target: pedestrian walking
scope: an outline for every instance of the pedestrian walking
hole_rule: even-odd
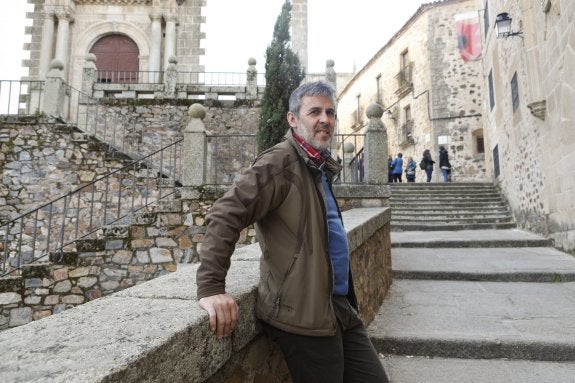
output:
[[[425,149],[423,153],[422,159],[420,163],[420,168],[426,172],[426,182],[431,182],[433,170],[433,168],[435,161],[432,159],[431,154],[429,149]]]
[[[439,164],[442,174],[444,182],[449,182],[449,177],[451,170],[451,165],[449,161],[449,158],[448,153],[444,146],[440,146],[439,151]]]
[[[395,183],[399,182],[400,183],[402,182],[403,164],[402,153],[398,153],[396,158],[393,160],[392,165],[392,170],[393,182]]]
[[[415,182],[417,164],[416,163],[410,155],[407,159],[406,170],[405,168],[406,178],[407,182]]]
[[[264,331],[282,350],[293,382],[389,382],[385,372],[359,316],[350,263],[349,247],[338,204],[332,190],[332,181],[342,168],[330,155],[329,150],[334,133],[336,114],[336,93],[331,85],[320,81],[302,84],[290,96],[287,118],[290,128],[282,142],[260,154],[254,163],[211,208],[206,217],[207,228],[200,252],[200,265],[197,271],[197,294],[200,306],[208,312],[210,330],[220,338],[229,336],[238,324],[239,309],[234,299],[225,292],[225,280],[240,231],[254,222],[263,254],[260,260],[260,279],[257,292],[255,314],[261,321]]]

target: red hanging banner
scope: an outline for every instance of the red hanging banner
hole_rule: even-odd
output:
[[[456,28],[458,40],[458,45],[461,57],[465,62],[469,61],[478,60],[481,56],[481,46],[480,25],[478,15],[476,12],[469,12],[467,13],[459,14],[455,16]]]

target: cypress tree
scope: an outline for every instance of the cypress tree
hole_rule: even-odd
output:
[[[260,152],[280,142],[289,128],[286,116],[289,105],[289,97],[293,90],[297,88],[305,77],[305,72],[301,67],[299,59],[290,46],[291,39],[290,34],[291,11],[292,7],[290,1],[286,0],[282,7],[282,10],[276,21],[271,45],[267,47],[265,69],[266,86],[263,94],[257,135],[258,151]]]

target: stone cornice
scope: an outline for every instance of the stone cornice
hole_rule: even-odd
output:
[[[148,5],[152,6],[153,0],[73,0],[78,5]]]

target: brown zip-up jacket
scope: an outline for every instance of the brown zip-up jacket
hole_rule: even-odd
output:
[[[286,140],[262,153],[255,162],[229,190],[213,206],[206,217],[207,230],[200,252],[201,264],[197,272],[197,298],[225,293],[225,278],[230,265],[230,259],[241,230],[255,222],[258,239],[262,252],[256,309],[258,318],[278,328],[291,333],[314,336],[326,336],[335,334],[336,320],[332,305],[333,275],[328,251],[325,195],[321,180],[321,172],[288,132]],[[341,169],[340,165],[329,157],[324,166],[330,184]],[[348,300],[357,308],[350,271]]]

